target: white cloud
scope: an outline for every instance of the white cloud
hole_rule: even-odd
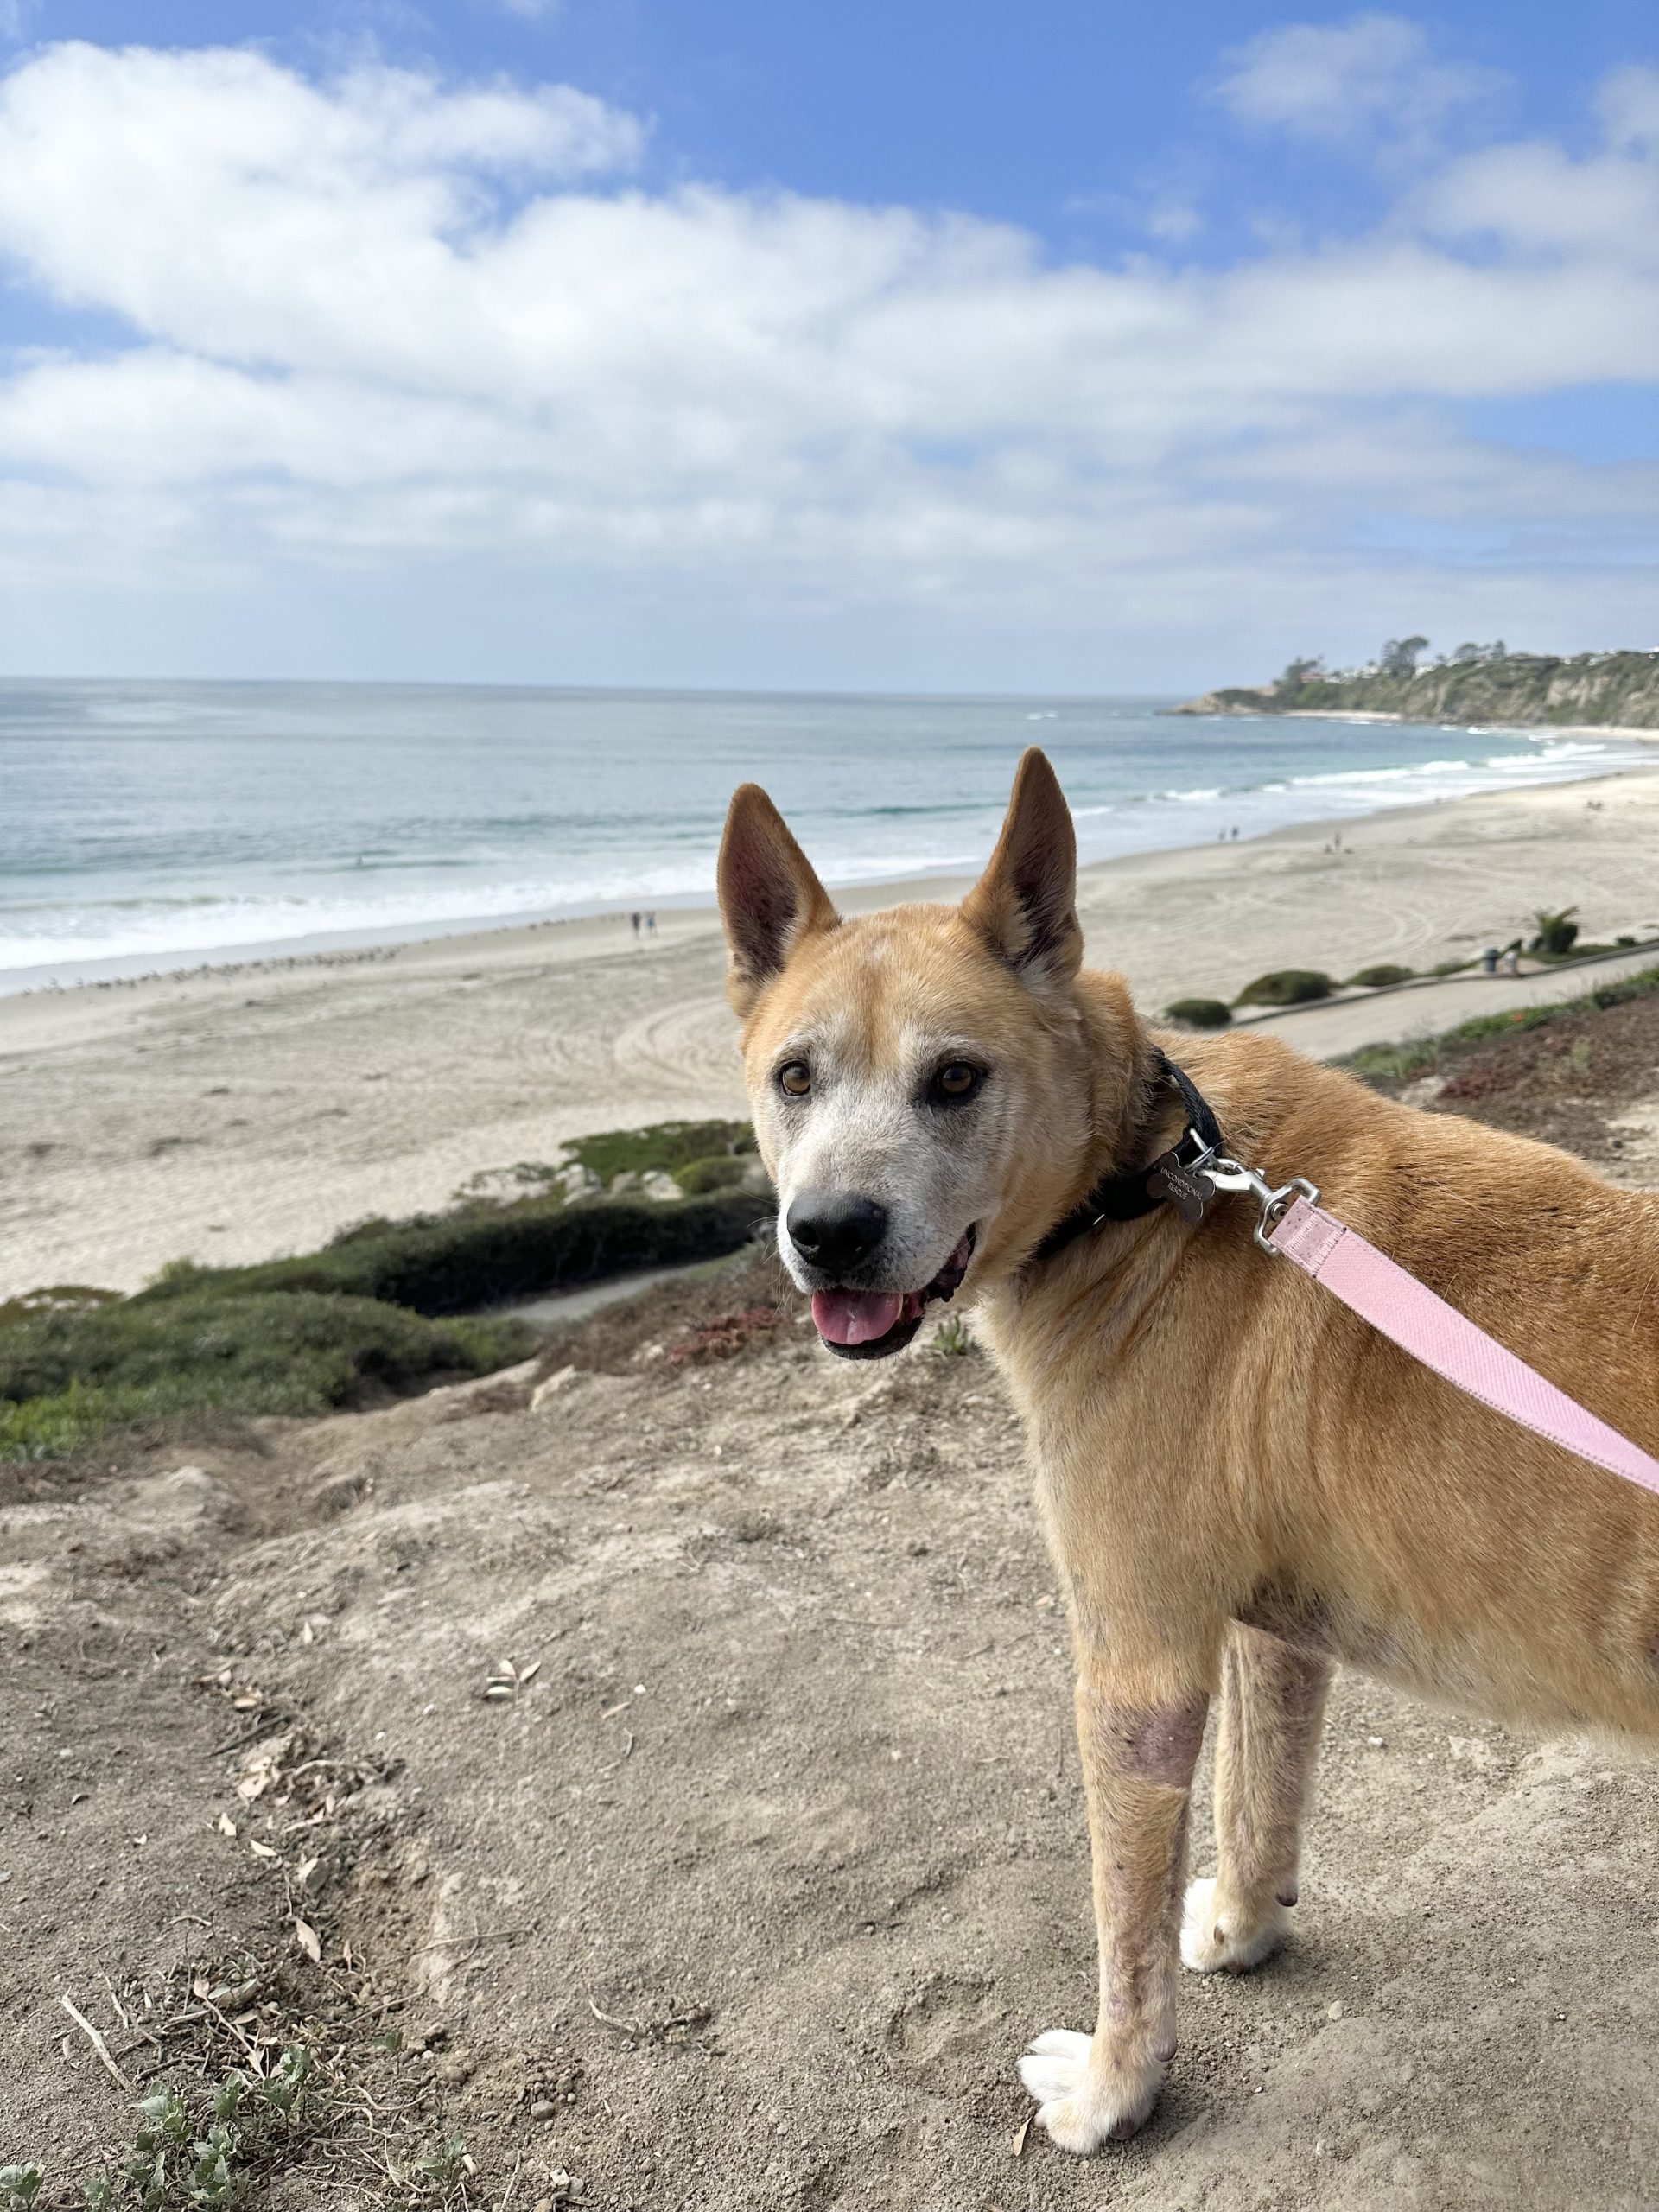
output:
[[[1653,153],[1659,150],[1659,68],[1631,66],[1613,72],[1602,86],[1599,104],[1610,143],[1619,151]]]
[[[1127,629],[1259,620],[1268,605],[1374,598],[1382,569],[1473,601],[1501,573],[1520,601],[1547,597],[1551,531],[1570,534],[1574,572],[1614,607],[1655,513],[1653,481],[1480,445],[1456,429],[1456,403],[1599,380],[1659,379],[1659,146],[1648,131],[1649,80],[1628,72],[1605,89],[1605,143],[1580,160],[1553,145],[1496,145],[1436,168],[1380,232],[1309,251],[1277,245],[1219,270],[1157,261],[1053,267],[1027,233],[985,221],[795,196],[621,185],[644,143],[636,120],[565,86],[458,88],[377,67],[319,85],[249,52],[160,53],[66,44],[23,60],[0,86],[0,253],[23,284],[125,326],[124,343],[16,357],[0,384],[0,567],[30,590],[137,589],[166,576],[255,592],[274,570],[399,578],[458,563],[684,601],[723,575],[728,603],[811,609],[823,621],[876,607],[968,623]]]
[[[1264,31],[1230,53],[1215,87],[1216,97],[1241,121],[1357,152],[1379,144],[1419,158],[1455,115],[1488,104],[1503,82],[1493,72],[1436,60],[1422,27],[1396,14],[1365,10],[1336,24],[1290,23]]]

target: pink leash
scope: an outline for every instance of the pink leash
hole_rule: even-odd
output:
[[[1296,1197],[1287,1211],[1278,1211],[1292,1186],[1269,1194],[1258,1242],[1286,1257],[1407,1352],[1461,1389],[1511,1420],[1598,1465],[1649,1490],[1659,1493],[1659,1462],[1572,1399],[1347,1226],[1318,1206],[1318,1192]],[[1231,1179],[1224,1173],[1213,1179],[1224,1185]]]

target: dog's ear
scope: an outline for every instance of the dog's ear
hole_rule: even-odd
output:
[[[1081,963],[1084,939],[1075,911],[1076,843],[1071,817],[1054,771],[1043,752],[1033,747],[1021,756],[1001,836],[982,877],[963,902],[963,912],[1012,966],[1032,977],[1065,980],[1076,973]]]
[[[735,792],[730,804],[718,861],[718,893],[729,954],[728,995],[735,1011],[745,1019],[765,986],[781,971],[793,950],[807,935],[838,926],[840,918],[812,868],[767,794],[755,784],[744,784]]]

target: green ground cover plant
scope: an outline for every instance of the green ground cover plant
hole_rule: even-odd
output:
[[[1185,1027],[1201,1030],[1217,1029],[1228,1026],[1232,1020],[1231,1010],[1224,1001],[1214,998],[1194,997],[1178,1000],[1165,1008],[1165,1019]]]
[[[756,1151],[753,1127],[747,1121],[712,1120],[694,1122],[670,1121],[634,1130],[607,1132],[569,1141],[563,1147],[563,1160],[586,1166],[607,1185],[618,1173],[658,1171],[672,1174],[713,1159],[751,1155]]]
[[[30,1292],[0,1306],[0,1461],[72,1455],[114,1427],[179,1421],[213,1414],[312,1415],[357,1401],[366,1385],[408,1391],[440,1378],[482,1375],[529,1357],[539,1339],[526,1326],[488,1310],[633,1269],[717,1257],[745,1246],[770,1210],[767,1198],[742,1185],[753,1159],[747,1123],[702,1122],[579,1140],[576,1147],[622,1173],[639,1159],[678,1173],[691,1194],[664,1204],[639,1197],[569,1199],[546,1190],[505,1205],[471,1201],[448,1213],[362,1222],[317,1251],[238,1268],[175,1262],[130,1298],[79,1285]]]
[[[149,1302],[140,1297],[79,1312],[51,1311],[25,1317],[0,1331],[0,1459],[39,1459],[72,1452],[114,1426],[168,1421],[205,1414],[315,1415],[349,1402],[366,1382],[407,1389],[439,1376],[480,1375],[530,1356],[537,1340],[521,1323],[488,1319],[433,1320],[377,1300],[307,1292],[235,1294],[207,1291]]]
[[[1467,1048],[1496,1037],[1541,1029],[1564,1019],[1576,1018],[1590,1007],[1605,1011],[1659,991],[1659,965],[1555,1004],[1512,1009],[1478,1017],[1436,1036],[1362,1048],[1335,1064],[1361,1077],[1404,1081],[1436,1071]]]
[[[720,1155],[696,1159],[671,1172],[675,1181],[688,1196],[704,1196],[721,1191],[746,1187],[756,1155],[752,1153],[741,1155]]]
[[[208,1293],[231,1296],[307,1292],[377,1300],[431,1317],[472,1312],[645,1267],[715,1256],[745,1243],[769,1206],[756,1192],[718,1192],[666,1205],[635,1197],[565,1202],[555,1196],[395,1221],[372,1219],[356,1225],[316,1252],[235,1268],[175,1264],[130,1302],[154,1305]]]
[[[59,1285],[40,1287],[0,1303],[0,1329],[16,1321],[50,1311],[82,1311],[118,1301],[120,1294],[88,1286]]]
[[[1337,987],[1332,979],[1322,971],[1293,969],[1264,974],[1246,986],[1235,1001],[1236,1005],[1282,1007],[1308,1003],[1331,996]]]

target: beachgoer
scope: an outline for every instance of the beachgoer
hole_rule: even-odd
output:
[[[641,928],[641,915],[637,910],[631,913],[631,920],[633,935],[636,940],[639,938]]]

